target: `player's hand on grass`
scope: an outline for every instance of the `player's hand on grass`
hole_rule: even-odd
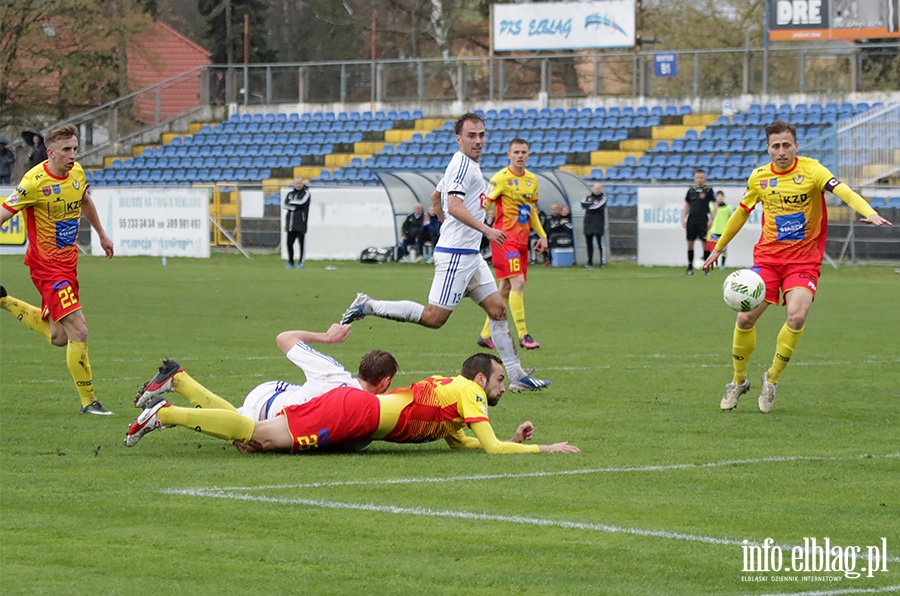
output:
[[[581,450],[577,447],[566,442],[563,442],[550,445],[541,445],[538,450],[543,453],[579,453]]]
[[[531,421],[526,421],[519,425],[519,426],[510,442],[521,443],[528,440],[531,440],[533,435],[533,425]]]

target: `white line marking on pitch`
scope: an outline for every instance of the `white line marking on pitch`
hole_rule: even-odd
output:
[[[721,467],[732,465],[748,465],[764,463],[802,461],[835,461],[860,459],[893,458],[900,457],[900,453],[879,456],[865,455],[849,457],[801,456],[778,456],[737,460],[728,460],[705,463],[686,463],[680,464],[584,469],[522,473],[511,473],[422,478],[402,478],[367,481],[338,481],[280,485],[271,485],[248,487],[212,487],[217,490],[230,491],[245,491],[260,490],[375,485],[389,485],[491,480],[504,479],[535,478],[574,475],[665,471],[687,469],[695,469]]]
[[[478,475],[440,478],[396,479],[380,481],[354,481],[251,487],[180,489],[164,489],[163,494],[217,498],[243,501],[312,506],[333,509],[344,509],[394,514],[503,522],[539,526],[623,534],[732,546],[763,546],[764,543],[656,530],[629,528],[597,523],[576,522],[519,516],[511,516],[448,510],[435,510],[417,507],[413,508],[297,498],[279,498],[242,494],[238,491],[308,488],[335,486],[448,482],[471,480],[506,479],[597,473],[660,471],[777,462],[804,461],[833,461],[853,459],[888,458],[900,458],[900,453],[881,456],[862,455],[851,458],[806,456],[773,457],[741,460],[730,460],[700,464],[684,464],[544,472],[517,474]],[[886,560],[900,563],[900,557],[887,556]],[[782,549],[791,550],[792,545],[779,545]]]
[[[334,501],[294,498],[279,498],[235,493],[219,489],[192,489],[176,490],[170,489],[162,492],[168,494],[289,505],[301,505],[333,509],[339,509],[405,515],[513,523],[527,525],[634,535],[642,537],[660,538],[719,545],[743,547],[748,545],[763,546],[760,542],[744,541],[675,532],[622,527],[599,523],[576,522],[521,516],[515,516],[448,510],[436,510],[418,507],[385,506],[368,503],[350,503]],[[900,562],[899,557],[885,557],[889,561]],[[790,550],[792,546],[784,545],[781,549]]]

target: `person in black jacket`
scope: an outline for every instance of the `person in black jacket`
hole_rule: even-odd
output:
[[[598,249],[598,267],[603,268],[604,263],[603,259],[602,238],[605,229],[607,200],[602,191],[602,184],[598,181],[592,188],[592,192],[580,203],[585,210],[584,221],[584,232],[587,249],[587,260],[586,269],[593,269],[593,240],[595,237]]]
[[[401,235],[396,258],[400,259],[410,254],[410,248],[415,245],[417,252],[412,260],[422,255],[422,241],[420,238],[421,231],[424,224],[424,216],[423,209],[420,203],[416,202],[413,206],[413,211],[405,219],[401,227]]]
[[[33,132],[32,142],[33,143],[27,154],[28,164],[28,168],[30,169],[42,163],[48,159],[47,150],[44,141],[44,137],[39,133],[31,131]]]
[[[287,244],[288,260],[287,269],[294,269],[294,242],[297,241],[299,245],[299,252],[295,267],[299,269],[303,267],[304,253],[304,242],[307,226],[310,201],[310,191],[303,177],[298,176],[294,180],[293,189],[285,196],[284,208],[287,212],[285,223],[285,229],[287,233]]]

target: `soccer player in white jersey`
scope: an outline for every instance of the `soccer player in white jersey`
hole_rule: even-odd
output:
[[[392,354],[379,350],[370,351],[361,358],[358,377],[354,377],[336,360],[312,348],[307,344],[341,344],[350,334],[351,326],[334,324],[324,334],[300,330],[280,332],[276,340],[279,347],[290,361],[303,370],[306,380],[305,384],[296,384],[283,381],[269,381],[258,386],[249,393],[239,408],[208,390],[188,375],[176,361],[166,358],[155,377],[139,389],[135,402],[135,407],[144,408],[157,396],[163,393],[174,391],[184,396],[197,408],[235,411],[254,420],[264,420],[276,417],[284,408],[305,403],[333,389],[341,387],[353,387],[373,393],[383,393],[389,386],[399,367]]]
[[[506,369],[511,391],[540,390],[551,383],[547,380],[537,379],[523,371],[508,325],[506,304],[501,297],[491,270],[480,254],[480,245],[483,234],[492,242],[502,245],[506,236],[505,232],[487,225],[485,221],[486,185],[478,163],[485,144],[485,129],[483,119],[475,113],[466,113],[457,120],[454,127],[459,148],[452,158],[439,185],[443,217],[440,237],[434,249],[435,274],[426,307],[411,301],[391,301],[375,300],[360,292],[343,316],[340,323],[347,324],[369,315],[401,321],[413,322],[429,328],[441,328],[464,296],[469,296],[486,311],[490,319],[491,337]]]

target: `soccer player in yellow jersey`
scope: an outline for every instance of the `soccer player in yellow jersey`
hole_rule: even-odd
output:
[[[241,452],[264,451],[300,452],[363,447],[373,440],[401,443],[422,443],[444,439],[451,448],[481,449],[488,453],[579,452],[578,448],[565,442],[548,445],[526,445],[533,435],[532,422],[522,422],[510,442],[498,440],[489,421],[488,406],[495,406],[505,391],[503,362],[493,354],[472,355],[463,364],[460,375],[452,378],[431,376],[408,387],[377,395],[352,386],[336,388],[305,403],[284,407],[278,416],[258,421],[230,409],[183,408],[173,406],[161,396],[157,396],[131,426],[126,436],[126,445],[133,447],[147,432],[172,425],[181,426],[233,442]],[[463,430],[467,425],[476,436],[467,436]]]
[[[81,401],[81,414],[112,415],[95,397],[87,346],[88,330],[80,301],[77,274],[78,247],[77,242],[80,218],[83,213],[99,238],[107,258],[114,257],[113,243],[106,235],[88,191],[88,186],[82,167],[75,161],[78,149],[77,128],[70,124],[53,126],[45,137],[48,159],[29,170],[0,209],[0,226],[19,212],[23,216],[28,242],[24,262],[30,269],[31,277],[41,296],[40,308],[7,295],[6,289],[0,285],[0,308],[8,311],[26,326],[56,346],[66,346],[66,361]]]
[[[520,346],[526,349],[535,349],[541,347],[527,331],[523,296],[529,261],[529,237],[532,229],[540,236],[534,248],[541,254],[547,247],[547,235],[541,224],[536,206],[538,199],[538,183],[535,175],[525,169],[529,153],[529,143],[523,139],[515,138],[508,145],[509,166],[496,173],[490,180],[490,188],[487,200],[495,205],[496,212],[493,227],[506,232],[506,238],[502,245],[491,244],[492,258],[501,296],[508,304],[516,326]],[[479,346],[494,349],[488,318],[477,341]]]
[[[733,377],[720,404],[722,411],[736,408],[739,398],[751,388],[747,373],[748,362],[756,346],[756,322],[770,304],[779,304],[779,297],[786,308],[786,321],[778,335],[773,363],[762,375],[762,387],[758,402],[759,411],[766,413],[772,409],[779,380],[802,336],[806,319],[816,293],[821,263],[826,246],[827,216],[824,191],[832,192],[863,217],[860,221],[878,226],[892,224],[877,213],[865,200],[838,179],[816,160],[797,156],[798,146],[795,126],[777,119],[766,127],[767,150],[773,162],[755,170],[749,178],[743,199],[728,221],[724,231],[703,266],[705,272],[711,270],[727,245],[747,221],[750,212],[760,203],[763,209],[762,233],[754,249],[754,268],[766,283],[765,301],[754,311],[738,314],[733,337]]]

